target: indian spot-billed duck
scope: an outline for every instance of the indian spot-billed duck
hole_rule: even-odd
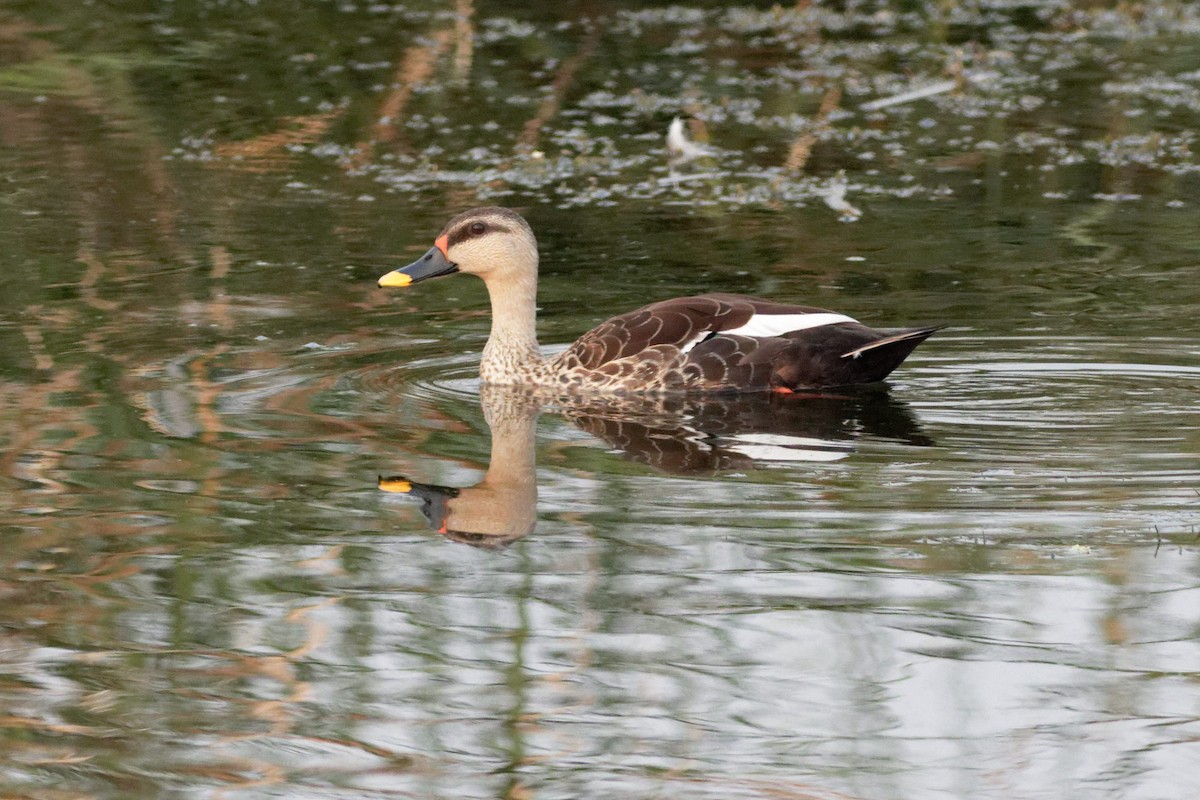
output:
[[[605,392],[619,394],[711,393],[773,390],[779,392],[877,382],[893,371],[936,327],[876,330],[838,312],[735,294],[716,293],[662,300],[604,321],[552,358],[543,357],[536,338],[536,295],[539,258],[535,236],[527,222],[517,212],[497,206],[472,209],[453,218],[436,237],[434,246],[417,261],[380,277],[380,287],[398,287],[457,272],[479,275],[487,285],[492,307],[492,328],[480,364],[480,378],[487,384],[540,386],[568,392]]]

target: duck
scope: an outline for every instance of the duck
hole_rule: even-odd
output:
[[[876,330],[843,313],[752,296],[717,292],[662,300],[605,320],[554,356],[543,356],[536,334],[536,302],[539,259],[537,240],[528,222],[514,210],[495,206],[470,209],[452,218],[435,238],[433,247],[415,261],[378,278],[380,288],[404,287],[457,273],[475,274],[485,282],[491,305],[491,330],[480,360],[480,379],[485,384],[538,388],[568,393],[647,394],[722,394],[761,391],[781,393],[880,382],[897,368],[917,346],[938,330],[938,326]]]

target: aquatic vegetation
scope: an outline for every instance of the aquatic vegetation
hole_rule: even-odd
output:
[[[688,6],[615,10],[604,16],[571,18],[525,13],[482,13],[470,4],[402,3],[308,9],[285,29],[283,9],[211,8],[202,20],[165,7],[152,14],[149,28],[85,38],[47,28],[30,35],[35,41],[72,43],[71,61],[46,53],[0,66],[0,85],[53,95],[67,90],[63,63],[105,62],[105,42],[136,42],[121,66],[152,119],[164,99],[185,112],[158,118],[174,157],[244,168],[279,169],[276,155],[332,161],[351,174],[371,176],[391,192],[414,192],[454,185],[488,196],[542,191],[549,185],[570,205],[607,201],[617,185],[643,198],[680,196],[682,184],[666,182],[656,132],[684,113],[705,126],[723,145],[709,181],[688,183],[687,198],[723,203],[800,202],[818,197],[796,171],[824,181],[841,168],[868,192],[941,198],[960,181],[944,178],[944,164],[956,163],[955,173],[981,154],[1006,158],[1010,167],[1044,173],[1086,165],[1149,168],[1168,178],[1196,170],[1189,134],[1200,118],[1200,80],[1195,65],[1170,58],[1171,49],[1193,47],[1200,16],[1194,4],[1162,0],[1112,8],[1063,0],[1033,5],[997,2],[813,4],[769,8]],[[377,26],[384,19],[395,28],[384,35]],[[1129,43],[1126,51],[1113,51],[1113,40]],[[1062,125],[1069,108],[1076,124]],[[98,23],[119,27],[118,16]]]

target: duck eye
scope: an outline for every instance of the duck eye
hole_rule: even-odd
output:
[[[475,222],[470,226],[469,230],[471,234],[476,235],[483,234],[486,230],[486,224],[482,222]]]

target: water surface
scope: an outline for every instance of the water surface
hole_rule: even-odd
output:
[[[232,797],[1191,798],[1200,775],[1200,320],[1197,10],[1168,0],[1110,8],[1067,1],[1037,5],[892,3],[741,7],[705,3],[649,9],[622,3],[186,4],[13,3],[0,18],[0,260],[0,537],[0,794],[25,797]],[[945,324],[882,388],[645,409],[543,407],[481,395],[475,367],[489,328],[483,285],[461,276],[394,292],[375,288],[377,275],[423,252],[450,215],[483,202],[520,207],[541,240],[540,337],[549,349],[646,300],[719,288],[833,308],[879,326]],[[718,157],[670,165],[662,139],[676,113]],[[859,220],[843,223],[824,200],[842,169]],[[949,79],[956,88],[872,111],[861,106]],[[461,490],[428,496],[380,490],[379,476]]]

